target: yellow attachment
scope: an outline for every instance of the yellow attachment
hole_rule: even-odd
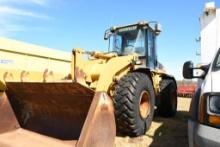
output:
[[[113,58],[111,57],[116,57],[117,55],[118,54],[112,53],[104,54],[104,53],[96,51],[95,51],[91,53],[91,56],[95,58],[106,59],[107,60]]]
[[[133,64],[136,59],[137,61],[137,56],[136,54],[124,56],[119,56],[119,58],[116,54],[112,53],[108,53],[106,54],[99,52],[94,52],[90,53],[90,56],[94,59],[86,59],[82,57],[85,55],[85,51],[81,49],[74,49],[73,53],[72,68],[72,74],[74,78],[75,81],[81,84],[90,88],[92,88],[96,91],[103,91],[107,92],[109,90],[110,86],[113,82],[115,77],[121,77],[126,74],[134,67]]]
[[[7,90],[6,89],[6,87],[5,83],[0,80],[0,92],[3,91]]]
[[[134,60],[134,56],[132,55],[128,55],[130,56],[125,56],[114,58],[113,58],[107,62],[103,68],[102,72],[100,74],[99,80],[96,89],[96,91],[105,91],[107,92],[112,82],[115,75],[120,75],[123,71],[127,71],[128,72],[132,67],[132,61]]]
[[[91,60],[86,60],[84,59],[85,53],[84,55],[85,51],[83,49],[77,48],[73,50],[72,62],[71,66],[72,64],[72,76],[76,82],[80,83],[84,85],[85,85],[85,79],[88,73],[89,72],[84,69],[89,69],[86,67],[90,67],[90,69],[93,65],[100,64],[101,64],[105,61],[101,59]],[[90,81],[87,82],[92,82],[91,79],[93,77],[88,77],[86,78]],[[84,79],[84,83],[83,81]]]
[[[161,75],[161,74],[156,73],[158,72],[152,72],[152,78],[155,91],[155,92],[157,95],[160,91],[160,81],[162,80]]]

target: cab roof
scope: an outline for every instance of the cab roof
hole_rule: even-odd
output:
[[[158,26],[159,24],[157,22],[153,21],[150,22],[146,21],[139,21],[139,22],[132,24],[125,25],[121,26],[114,26],[110,28],[111,33],[112,32],[115,32],[119,30],[119,29],[123,29],[124,27],[124,29],[131,28],[132,30],[136,28],[134,27],[140,28],[138,27],[145,28],[149,28],[156,33],[159,32],[157,33],[161,32],[160,28]],[[154,29],[150,24],[151,24],[154,23],[155,25]]]

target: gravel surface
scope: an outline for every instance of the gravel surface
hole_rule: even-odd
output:
[[[148,147],[146,146],[155,147],[172,147],[176,146],[181,147],[188,147],[187,134],[187,126],[188,112],[190,104],[191,99],[187,98],[180,98],[179,96],[178,101],[178,111],[175,118],[165,118],[157,116],[154,117],[154,120],[150,128],[146,134],[146,135],[139,137],[134,138],[117,136],[115,141],[116,147]]]

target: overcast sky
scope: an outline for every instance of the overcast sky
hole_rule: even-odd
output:
[[[172,74],[178,79],[182,79],[182,64],[187,60],[192,60],[195,62],[199,62],[199,58],[196,54],[196,50],[200,48],[199,44],[195,40],[199,38],[200,32],[199,16],[201,15],[205,4],[209,0],[86,0],[5,0],[0,0],[0,36],[37,44],[40,45],[63,50],[70,52],[73,47],[80,47],[86,50],[98,50],[105,51],[107,50],[108,42],[104,41],[103,38],[104,31],[112,25],[120,25],[133,23],[140,20],[157,21],[161,23],[163,31],[157,40],[157,44],[159,60],[166,67],[170,74]],[[216,0],[217,5],[218,7],[220,2]]]

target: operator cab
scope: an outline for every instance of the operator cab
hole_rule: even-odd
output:
[[[154,23],[156,24],[154,29],[150,26],[148,22],[138,22],[140,23],[119,27],[113,27],[109,30],[106,31],[105,36],[105,40],[109,39],[110,43],[110,51],[115,52],[120,56],[126,55],[130,55],[135,53],[139,55],[139,59],[144,60],[146,61],[146,65],[151,68],[155,68],[157,65],[157,61],[156,48],[155,44],[156,36],[160,34],[160,29],[158,28],[158,24]]]

